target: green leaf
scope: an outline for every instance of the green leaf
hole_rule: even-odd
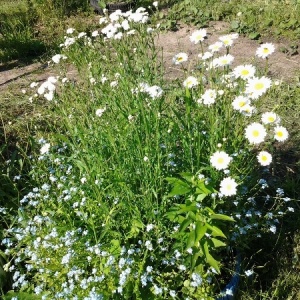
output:
[[[209,249],[207,241],[203,243],[203,249],[207,263],[211,266],[219,273],[220,273],[219,262],[213,258],[209,251]]]
[[[215,238],[211,238],[212,244],[213,242],[214,247],[219,248],[217,247],[222,247],[226,246],[226,242],[225,244],[224,242],[219,240]]]
[[[197,252],[195,252],[192,256],[192,261],[191,268],[194,269],[196,265],[198,257],[200,256],[201,252],[199,251]]]
[[[128,237],[136,237],[139,233],[140,231],[144,226],[143,222],[142,222],[139,220],[134,219],[132,222],[132,224]]]
[[[192,182],[193,174],[189,172],[183,172],[178,174],[180,175],[180,176],[186,180],[186,181],[191,183]]]
[[[168,195],[167,197],[172,197],[178,195],[183,195],[188,193],[192,190],[191,189],[190,185],[185,182],[181,180],[176,178],[169,177],[165,179],[169,182],[169,183],[173,185],[173,187],[171,191]]]
[[[214,193],[214,189],[211,186],[207,185],[205,185],[204,181],[200,180],[202,181],[198,181],[197,186],[196,193],[199,194],[204,194],[208,195],[212,193],[213,191]]]
[[[100,6],[102,9],[106,8],[106,5],[105,1],[98,1],[99,8]]]
[[[240,25],[238,21],[235,20],[231,22],[231,28],[236,30],[237,29],[238,29]]]
[[[184,231],[193,221],[193,220],[189,218],[187,219],[183,219],[185,220],[181,223],[179,231],[180,233]]]
[[[221,220],[234,222],[236,221],[232,218],[226,215],[220,214],[214,214],[210,216],[211,218],[212,219]]]
[[[202,224],[204,223],[198,221],[197,223],[196,221],[195,233],[196,231],[195,240],[195,244],[197,244],[202,238],[205,234],[207,230],[207,228],[206,224]]]
[[[206,225],[208,228],[209,229],[212,231],[212,235],[215,236],[219,236],[225,238],[226,238],[225,234],[222,231],[222,230],[217,227],[213,225],[211,225],[207,223]]]
[[[205,194],[199,194],[196,199],[197,202],[202,202],[205,198],[207,195]]]
[[[38,296],[34,294],[31,294],[23,292],[19,292],[9,291],[3,298],[4,300],[8,300],[12,298],[13,297],[17,297],[18,300],[35,300],[41,299],[41,296]]]
[[[188,237],[186,249],[188,249],[194,246],[195,242],[195,231],[193,231],[195,230],[191,231]]]
[[[253,32],[249,34],[248,37],[253,40],[255,40],[259,39],[261,35],[260,34],[256,32]]]

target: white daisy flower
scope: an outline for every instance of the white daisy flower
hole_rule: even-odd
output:
[[[218,66],[226,66],[231,65],[234,59],[234,56],[230,55],[231,54],[226,54],[228,55],[220,56],[218,59]]]
[[[161,87],[154,85],[155,86],[148,87],[147,90],[146,90],[150,97],[153,99],[160,97],[163,93],[163,89],[162,91]]]
[[[183,82],[183,86],[189,88],[191,88],[197,86],[199,83],[196,77],[190,76]]]
[[[261,151],[257,156],[258,162],[263,166],[267,166],[271,164],[272,160],[272,156],[269,152],[265,151]]]
[[[222,180],[220,184],[220,193],[225,196],[231,196],[235,195],[237,191],[237,187],[238,185],[235,180],[230,177],[227,177]]]
[[[219,37],[219,39],[223,44],[226,47],[228,47],[232,46],[233,42],[233,37],[230,35],[226,35]]]
[[[243,106],[241,112],[244,113],[242,114],[246,116],[250,116],[256,111],[255,107],[250,105],[251,104],[245,104],[247,105]]]
[[[262,124],[254,122],[246,127],[245,131],[245,135],[248,140],[250,144],[258,144],[264,141],[265,138],[267,134],[265,127]]]
[[[98,30],[96,30],[92,32],[92,37],[96,37],[100,35],[99,34]]]
[[[266,44],[263,44],[258,48],[256,52],[256,56],[257,56],[264,59],[266,58],[275,51],[275,48],[273,44],[269,43],[264,43]]]
[[[256,71],[254,66],[249,64],[250,65],[240,65],[234,68],[233,73],[234,74],[236,78],[248,79],[254,76],[255,72]]]
[[[274,136],[275,140],[280,141],[278,142],[282,142],[284,141],[288,138],[289,134],[286,128],[282,126],[276,126],[274,130],[275,134]]]
[[[175,65],[178,65],[182,63],[187,61],[188,60],[188,56],[187,54],[182,52],[183,53],[179,53],[174,56],[172,60]]]
[[[202,29],[198,30],[192,33],[192,35],[190,37],[190,41],[195,44],[199,44],[197,43],[204,41],[205,37],[206,37],[207,33],[206,29]]]
[[[216,97],[217,97],[217,93],[216,90],[211,89],[207,89],[209,90],[206,90],[204,94],[202,95],[201,99],[200,99],[196,102],[201,103],[203,103],[205,105],[210,105],[214,103],[215,103]]]
[[[244,107],[245,109],[246,105],[248,105],[250,104],[250,100],[247,97],[243,96],[238,96],[233,100],[232,105],[234,109],[239,111],[241,111],[239,112],[244,111]]]
[[[245,274],[248,278],[250,276],[254,273],[253,270],[247,270],[246,269]]]
[[[218,170],[224,170],[228,168],[229,164],[230,163],[232,159],[226,152],[222,151],[216,151],[210,158],[210,162],[212,166]]]
[[[106,110],[106,108],[99,108],[101,109],[97,109],[95,113],[97,115],[95,116],[101,117],[102,115]]]
[[[40,151],[40,155],[41,153],[42,155],[48,153],[50,149],[50,145],[51,147],[50,143],[46,143],[41,147]]]
[[[76,30],[73,28],[68,28],[66,31],[67,34],[71,34]]]
[[[212,57],[213,57],[213,53],[211,52],[205,52],[204,54],[200,54],[197,56],[203,60],[206,60]]]
[[[276,113],[272,112],[265,112],[267,113],[263,113],[261,119],[263,124],[279,123],[280,122],[280,118],[279,117]]]
[[[218,42],[215,43],[210,45],[208,48],[212,53],[218,52],[223,46],[224,44],[221,42],[216,41]]]
[[[255,99],[259,98],[262,95],[270,88],[271,84],[271,80],[268,78],[264,76],[260,78],[255,77],[248,80],[248,82],[246,86],[246,94],[248,94],[250,98]]]
[[[57,54],[52,57],[52,61],[57,64],[59,63],[61,59],[67,59],[67,57],[65,55]]]

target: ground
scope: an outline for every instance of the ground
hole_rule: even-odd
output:
[[[200,45],[194,45],[190,42],[189,37],[196,28],[185,25],[181,25],[178,31],[173,31],[161,33],[156,41],[157,46],[163,49],[163,57],[166,70],[166,76],[171,79],[184,77],[184,73],[182,69],[172,64],[172,59],[174,55],[180,52],[188,53],[190,62],[198,60],[197,56],[200,52]],[[0,65],[0,98],[7,89],[18,86],[22,89],[26,89],[32,80],[39,81],[43,81],[49,76],[55,74],[55,71],[45,63],[34,63],[29,65],[10,68]],[[262,42],[273,42],[276,50],[270,57],[269,62],[270,76],[274,79],[290,81],[300,74],[299,70],[300,60],[300,55],[298,54],[291,56],[278,50],[289,47],[289,42],[274,42],[268,39],[262,39]],[[234,65],[245,63],[250,63],[257,64],[254,60],[256,50],[260,42],[240,36],[232,48],[231,53],[235,58]],[[208,28],[208,38],[205,44],[210,44],[218,40],[218,37],[227,33],[229,25],[227,23],[218,21],[219,22],[211,22]],[[74,75],[74,72],[70,71],[70,76]],[[190,65],[194,65],[192,62]]]

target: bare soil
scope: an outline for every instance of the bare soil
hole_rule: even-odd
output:
[[[186,52],[189,56],[189,66],[195,66],[195,62],[200,61],[197,56],[200,52],[199,45],[194,45],[190,42],[189,37],[196,28],[186,25],[182,25],[178,31],[172,32],[161,33],[159,37],[156,41],[157,47],[163,48],[163,57],[166,73],[166,77],[170,79],[181,78],[184,74],[182,69],[172,64],[172,59],[174,55],[180,52]],[[39,63],[35,63],[26,66],[16,67],[9,69],[5,69],[0,65],[0,95],[12,85],[15,86],[19,83],[20,89],[25,88],[33,79],[36,81],[42,81],[51,75],[55,74],[54,70],[46,64]],[[282,47],[288,47],[288,41],[279,43],[268,40],[263,40],[263,42],[272,42],[275,46],[276,52],[269,57],[269,64],[270,76],[274,79],[287,81],[291,81],[300,74],[300,54],[290,56],[278,50]],[[230,52],[235,57],[234,66],[243,63],[262,64],[263,60],[255,59],[255,52],[259,45],[259,42],[240,36],[235,42]],[[222,35],[227,34],[229,25],[225,22],[211,22],[208,31],[208,38],[205,43],[208,45],[214,43]]]
[[[174,55],[180,52],[186,52],[189,56],[190,65],[194,66],[195,62],[199,61],[198,55],[201,51],[199,45],[194,45],[190,42],[189,37],[193,31],[198,28],[187,26],[182,26],[179,30],[175,32],[162,33],[157,41],[157,46],[162,47],[163,49],[164,61],[166,69],[166,76],[169,78],[174,79],[183,75],[183,70],[179,67],[174,66],[172,63],[172,59]],[[263,42],[272,42],[275,46],[275,53],[272,54],[269,59],[269,75],[274,79],[286,81],[292,81],[296,76],[300,74],[300,55],[289,56],[289,55],[279,51],[280,48],[289,48],[289,42],[287,41],[279,43],[264,39]],[[255,54],[256,50],[259,46],[259,42],[242,36],[240,36],[235,42],[230,52],[235,58],[233,66],[234,66],[244,63],[251,63],[263,67],[266,62],[261,59],[255,58]],[[219,21],[217,22],[211,22],[207,30],[208,32],[208,38],[205,42],[206,45],[216,42],[220,36],[228,33],[229,23]]]

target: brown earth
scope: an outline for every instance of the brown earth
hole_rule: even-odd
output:
[[[157,41],[157,45],[163,48],[165,67],[166,65],[166,76],[173,79],[183,74],[183,69],[172,64],[172,59],[174,55],[180,52],[186,52],[189,56],[190,65],[196,65],[192,62],[199,62],[198,54],[201,52],[199,45],[194,45],[190,42],[189,37],[193,31],[198,28],[187,26],[182,26],[178,31],[172,32],[162,33]],[[282,42],[274,42],[266,39],[262,42],[272,42],[275,46],[275,52],[269,57],[269,64],[270,76],[274,79],[289,81],[293,80],[296,76],[300,74],[300,55],[289,56],[289,55],[279,51],[280,48],[289,48],[288,41]],[[259,46],[259,42],[245,37],[240,36],[234,43],[230,52],[235,58],[233,65],[234,66],[244,63],[250,63],[257,65],[263,66],[265,62],[258,58],[255,59],[255,54],[256,50]],[[208,34],[208,39],[204,41],[206,45],[216,42],[220,36],[228,33],[229,26],[228,23],[217,21],[219,22],[211,22],[207,30]]]
[[[190,42],[189,37],[196,28],[184,25],[176,32],[171,32],[161,33],[156,42],[158,47],[162,47],[167,78],[173,79],[182,77],[184,73],[182,69],[172,64],[172,59],[174,55],[180,52],[186,52],[189,56],[189,65],[193,67],[195,62],[200,60],[196,57],[200,52],[199,45],[194,45]],[[0,95],[13,84],[15,85],[19,83],[20,88],[26,88],[31,81],[42,81],[51,75],[55,74],[54,70],[46,64],[38,63],[28,65],[5,70],[2,65],[2,72],[0,67]],[[278,50],[283,47],[288,48],[288,41],[285,42],[273,42],[276,52],[269,57],[269,64],[270,76],[274,79],[290,81],[300,74],[300,54],[290,56]],[[235,42],[230,52],[235,58],[233,66],[243,63],[261,64],[263,61],[255,58],[255,52],[259,45],[258,41],[251,40],[245,37],[240,36]],[[222,35],[228,33],[229,24],[219,21],[217,22],[211,22],[208,28],[208,38],[205,42],[206,46],[213,43]],[[271,40],[263,40],[263,42],[272,42]]]

